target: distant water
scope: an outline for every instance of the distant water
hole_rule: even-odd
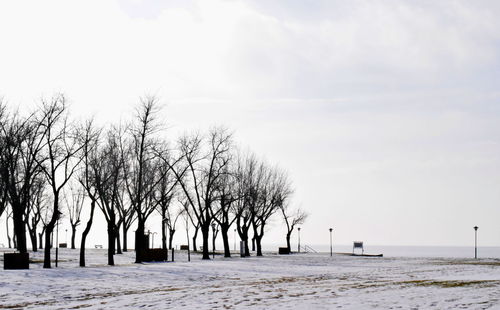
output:
[[[433,257],[456,258],[474,258],[474,247],[452,246],[389,246],[365,245],[365,254],[382,254],[386,257]],[[478,247],[478,258],[496,258],[500,259],[500,247]],[[352,245],[333,245],[333,252],[352,253]],[[330,248],[329,245],[309,245],[315,250],[319,252],[330,252]],[[278,244],[275,246],[265,246],[264,250],[277,251]],[[297,251],[296,245],[292,247],[292,251]],[[356,253],[361,253],[360,249],[356,249]]]

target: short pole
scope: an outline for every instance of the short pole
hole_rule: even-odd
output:
[[[59,214],[56,222],[56,252],[55,267],[58,267],[58,250],[59,246],[58,241],[58,230]]]
[[[331,257],[333,256],[333,252],[332,239],[332,234],[333,228],[329,228],[330,236],[330,251]]]
[[[236,229],[234,229],[234,251],[236,251]]]
[[[475,226],[473,227],[475,231],[475,259],[477,259],[477,234],[478,226]]]
[[[301,228],[299,226],[298,228],[298,253],[300,253],[300,232]]]

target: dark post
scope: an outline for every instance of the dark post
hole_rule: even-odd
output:
[[[477,259],[477,234],[478,226],[475,226],[473,227],[475,231],[475,259]]]
[[[329,228],[330,234],[330,252],[331,256],[333,256],[333,252],[332,241],[332,234],[333,228]]]
[[[56,223],[56,253],[55,257],[56,255],[55,262],[55,267],[58,267],[58,250],[59,246],[58,239],[58,229],[59,215],[58,215]]]
[[[298,253],[300,253],[300,232],[301,228],[299,226],[298,228]]]
[[[174,248],[171,249],[172,253],[171,255],[172,257],[172,262],[174,262]]]

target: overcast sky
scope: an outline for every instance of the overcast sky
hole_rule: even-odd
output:
[[[328,228],[333,226],[335,242],[345,244],[358,240],[380,245],[469,245],[473,243],[473,226],[478,225],[480,245],[500,245],[500,14],[500,1],[332,1],[281,0],[271,1],[104,0],[78,1],[0,1],[0,94],[12,105],[33,108],[40,97],[63,91],[70,100],[73,114],[77,119],[95,115],[101,122],[116,122],[130,114],[140,95],[157,94],[165,105],[164,114],[172,140],[180,130],[205,129],[214,124],[224,124],[235,131],[238,143],[288,170],[294,182],[295,194],[292,204],[308,210],[310,216],[301,233],[305,244],[328,244]],[[266,242],[281,242],[280,218],[276,217]]]

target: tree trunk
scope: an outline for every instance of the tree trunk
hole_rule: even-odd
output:
[[[167,249],[167,228],[164,220],[162,220],[162,249]],[[171,245],[171,240],[169,244]],[[171,239],[171,237],[169,238]]]
[[[32,250],[33,252],[37,252],[38,251],[37,238],[36,230],[34,229],[27,229],[29,230],[29,234],[32,246]]]
[[[24,219],[23,221],[24,215],[24,210],[18,205],[12,205],[12,214],[14,225],[14,239],[15,243],[14,245],[20,253],[27,253],[26,230],[26,225]]]
[[[120,232],[119,227],[116,227],[115,230],[116,246],[116,254],[123,254],[122,252],[120,240]]]
[[[125,222],[123,225],[123,243],[122,248],[123,252],[127,252],[128,251],[127,246],[127,239],[128,227],[127,229]]]
[[[202,259],[207,260],[205,259],[210,259],[209,250],[209,235],[210,223],[207,221],[201,228],[202,233],[203,245]]]
[[[139,217],[137,218],[138,224],[138,226],[135,234],[136,254],[136,259],[135,263],[142,263],[142,255],[145,248],[144,241],[145,224],[143,220]]]
[[[115,243],[115,238],[116,240],[115,233],[115,225],[114,221],[109,221],[107,226],[108,236],[108,252],[107,250],[108,258],[108,265],[114,266]]]
[[[245,226],[239,226],[238,233],[240,240],[244,242],[245,252],[245,256],[250,256],[250,252],[248,242],[248,233],[249,227]]]
[[[229,226],[225,225],[221,225],[221,233],[223,241],[224,249],[224,257],[231,257],[230,250],[229,240],[228,236]]]
[[[8,243],[8,248],[12,248],[11,241],[11,239],[9,231],[9,227],[8,223],[9,221],[9,217],[7,217],[6,220],[6,228]]]
[[[92,225],[94,212],[96,204],[96,202],[95,201],[91,201],[91,210],[88,222],[87,223],[85,229],[82,234],[80,250],[80,267],[85,267],[85,244],[87,236],[90,231]]]
[[[172,249],[173,247],[173,237],[175,233],[176,230],[174,229],[169,229],[169,247],[167,248]]]
[[[45,247],[44,256],[44,263],[43,268],[51,268],[50,256],[51,256],[50,240],[50,236],[51,236],[55,227],[56,223],[60,216],[59,207],[59,197],[58,193],[54,190],[53,205],[53,212],[51,220],[49,222],[46,227]],[[58,242],[58,240],[55,241]]]
[[[39,249],[43,249],[43,237],[44,233],[42,232],[43,233],[38,233],[39,243]]]
[[[286,240],[287,244],[288,252],[291,253],[291,247],[290,243],[291,231],[289,231],[286,235]]]
[[[51,224],[49,223],[46,228],[45,235],[45,242],[44,257],[44,261],[43,268],[51,268],[51,263],[50,259],[51,255],[51,238],[53,229],[53,225],[49,225]]]
[[[213,232],[212,237],[212,251],[214,255],[215,253],[216,248],[215,246],[216,236],[215,232]]]
[[[195,252],[199,251],[197,249],[196,241],[198,233],[200,227],[199,225],[195,227],[195,231],[192,239],[193,241],[193,251]]]
[[[254,239],[256,244],[257,250],[257,256],[264,256],[262,255],[262,251],[261,242],[262,236],[257,236],[259,235],[255,236],[254,237],[253,241]]]
[[[76,226],[78,225],[73,225],[72,223],[71,227],[72,231],[71,240],[71,249],[76,249],[75,244],[76,230]]]
[[[256,249],[256,238],[257,237],[253,236],[252,241],[252,251],[255,251]]]

